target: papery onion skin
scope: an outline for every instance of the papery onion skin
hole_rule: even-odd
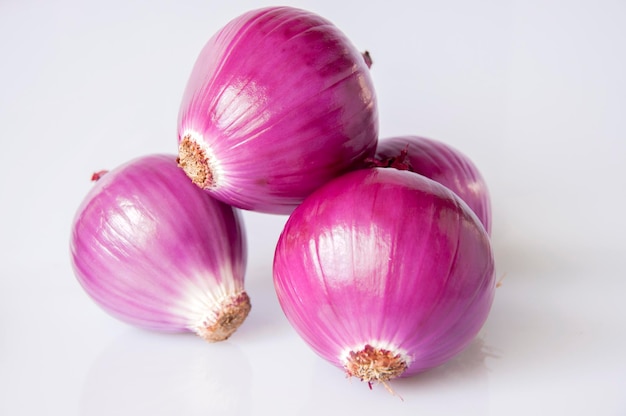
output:
[[[488,234],[491,234],[492,215],[490,195],[486,182],[475,163],[466,155],[459,150],[443,142],[415,135],[406,135],[386,138],[379,140],[376,153],[376,160],[389,162],[391,158],[396,158],[402,153],[406,151],[406,156],[410,165],[408,169],[434,180],[442,184],[450,189],[463,199],[476,214],[485,228]]]
[[[327,20],[311,12],[289,7],[269,7],[248,12],[230,21],[209,40],[202,50],[193,68],[180,105],[178,131],[180,165],[194,182],[217,198],[238,208],[276,214],[288,214],[311,192],[329,180],[362,165],[363,161],[374,154],[378,136],[378,119],[376,95],[367,64],[362,54],[340,30]]]
[[[493,301],[495,286],[493,256],[489,237],[476,216],[460,198],[446,187],[421,175],[390,168],[374,168],[351,172],[321,187],[296,208],[286,223],[276,247],[273,272],[276,291],[281,306],[290,323],[317,354],[353,375],[371,383],[411,375],[442,364],[459,352],[476,336],[486,320]],[[356,358],[367,360],[369,356],[379,356],[380,362],[361,367]],[[378,364],[392,362],[390,368],[375,369]]]
[[[178,166],[174,155],[149,155],[134,159],[100,176],[78,209],[73,222],[70,247],[72,264],[76,277],[89,296],[108,313],[123,321],[142,328],[170,332],[193,331],[208,341],[220,341],[229,337],[245,319],[250,309],[250,302],[244,288],[247,249],[243,223],[237,210],[215,199],[192,184]]]

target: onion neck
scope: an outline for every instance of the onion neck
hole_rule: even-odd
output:
[[[400,151],[399,155],[383,158],[371,158],[366,160],[367,167],[371,167],[394,168],[400,170],[405,170],[409,171],[414,172],[414,169],[410,162],[408,155],[408,146]]]
[[[228,339],[239,327],[245,320],[251,309],[250,299],[246,292],[244,291],[227,297],[219,303],[211,313],[209,318],[205,319],[195,330],[198,335],[210,343],[222,341]]]
[[[101,171],[94,172],[91,177],[91,181],[95,182],[99,180],[107,173],[108,173],[108,170],[99,170]]]
[[[203,189],[208,189],[214,186],[214,176],[211,168],[209,165],[209,157],[205,149],[189,134],[184,136],[179,145],[178,159],[178,164],[184,171],[189,178],[198,186]]]
[[[369,52],[370,51],[364,50],[366,51],[362,52],[362,56],[368,68],[371,69],[373,62],[371,55]]]
[[[397,353],[387,349],[374,347],[368,344],[361,349],[354,351],[350,351],[346,357],[344,366],[348,376],[358,377],[362,381],[366,381],[372,388],[372,383],[377,382],[383,383],[385,387],[389,389],[386,382],[402,375],[408,366],[407,361],[402,353]]]

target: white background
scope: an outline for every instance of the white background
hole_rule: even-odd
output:
[[[392,384],[404,402],[377,385],[373,391],[317,357],[295,334],[279,309],[271,279],[272,250],[286,217],[245,212],[249,244],[247,288],[254,306],[249,318],[230,341],[210,345],[192,335],[167,335],[135,329],[106,315],[84,293],[71,272],[68,245],[72,216],[90,187],[90,174],[147,153],[175,152],[178,105],[193,62],[206,40],[230,19],[247,10],[270,4],[259,1],[152,1],[0,0],[0,275],[0,415],[268,415],[356,414],[361,415],[626,415],[626,240],[626,144],[626,3],[622,1],[387,1],[381,2],[300,1],[284,2],[320,13],[341,28],[361,50],[368,49],[374,58],[373,75],[379,101],[381,137],[415,133],[450,143],[472,158],[486,177],[493,199],[493,241],[499,278],[504,278],[486,325],[467,350],[442,367]]]

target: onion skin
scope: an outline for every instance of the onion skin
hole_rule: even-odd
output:
[[[273,270],[276,293],[286,317],[305,342],[324,359],[367,382],[385,382],[396,377],[406,377],[442,364],[466,347],[483,325],[491,308],[495,291],[494,262],[489,237],[476,216],[460,198],[446,187],[421,175],[390,168],[374,168],[351,172],[321,187],[296,208],[286,223],[276,246]]]
[[[486,182],[475,164],[469,157],[457,149],[445,143],[432,139],[411,135],[381,139],[378,144],[376,155],[376,160],[380,163],[392,163],[405,151],[408,162],[406,169],[416,172],[444,185],[461,197],[476,214],[485,228],[488,234],[491,234],[492,214],[490,196]]]
[[[77,279],[90,297],[109,314],[132,325],[148,329],[170,332],[193,331],[208,341],[220,341],[229,337],[244,320],[250,309],[249,299],[243,288],[247,250],[243,225],[239,213],[231,207],[216,200],[192,184],[178,167],[175,155],[150,155],[135,159],[101,175],[78,209],[74,219],[70,244],[72,265]]]
[[[374,155],[378,134],[378,118],[376,97],[368,66],[363,56],[342,32],[327,20],[310,12],[290,7],[269,7],[248,12],[230,21],[209,40],[202,50],[193,68],[180,105],[178,131],[180,165],[194,182],[217,198],[238,208],[276,214],[288,214],[311,192],[331,179],[363,165],[364,160]]]

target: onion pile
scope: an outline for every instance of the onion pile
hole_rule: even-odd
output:
[[[492,210],[486,183],[471,159],[448,144],[412,135],[379,140],[376,95],[369,71],[372,61],[368,52],[361,53],[335,25],[314,13],[289,7],[271,7],[251,11],[233,19],[208,40],[193,67],[179,108],[177,154],[141,156],[112,170],[94,173],[95,184],[76,212],[71,235],[71,260],[77,278],[89,296],[108,313],[132,325],[159,331],[192,331],[211,342],[227,340],[243,323],[251,307],[245,288],[246,237],[239,209],[289,216],[274,249],[273,281],[280,306],[296,332],[321,357],[370,385],[412,375],[444,363],[468,345],[487,320],[495,293],[494,262],[490,239]]]

